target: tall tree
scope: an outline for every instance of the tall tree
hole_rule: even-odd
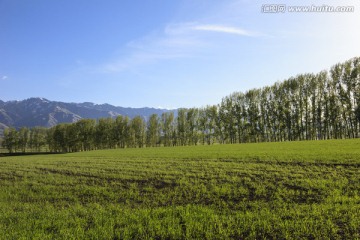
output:
[[[178,109],[177,124],[177,136],[179,141],[178,141],[181,146],[187,145],[187,120],[186,122],[187,109],[181,108],[182,109]]]
[[[79,142],[80,146],[79,146],[82,151],[88,151],[94,148],[94,141],[95,127],[96,123],[95,120],[91,119],[82,119],[75,123],[75,124],[76,129],[78,130],[78,134]]]
[[[28,146],[29,138],[29,129],[25,127],[24,127],[20,129],[18,133],[18,148],[24,153],[25,153]]]
[[[19,135],[15,128],[6,128],[4,131],[4,139],[2,145],[6,148],[7,148],[10,153],[13,153],[17,151],[19,142]]]
[[[189,108],[186,114],[186,128],[185,126],[186,132],[186,138],[189,145],[196,145],[198,142],[198,109],[194,108]]]
[[[30,132],[29,144],[32,150],[37,152],[41,152],[45,148],[47,144],[47,131],[49,130],[43,127],[35,127],[31,129]]]
[[[114,148],[115,146],[115,142],[116,136],[115,138],[114,124],[114,120],[111,118],[100,118],[95,128],[95,144],[98,149],[105,149]]]
[[[68,146],[66,136],[66,128],[67,128],[66,124],[59,124],[55,126],[53,132],[53,144],[52,148],[53,148],[55,152],[68,152]]]
[[[128,145],[129,135],[129,127],[130,129],[129,123],[129,119],[126,115],[126,117],[122,116],[118,116],[115,121],[115,125],[114,132],[115,140],[117,143],[118,147],[123,148],[124,148]]]
[[[160,130],[160,123],[159,118],[157,114],[152,114],[149,119],[147,123],[146,140],[146,145],[149,147],[154,147],[159,145],[160,141],[159,142]]]
[[[137,116],[133,118],[130,123],[130,146],[134,147],[138,147],[140,148],[144,146],[145,140],[145,132],[146,126],[144,121],[142,117],[138,116]]]
[[[162,141],[165,147],[166,146],[171,146],[172,144],[172,142],[176,140],[176,136],[173,136],[173,131],[175,131],[174,127],[173,129],[174,121],[174,113],[172,112],[163,112],[161,116],[161,129]]]

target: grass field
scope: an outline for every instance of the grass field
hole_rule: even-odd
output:
[[[0,157],[0,239],[360,239],[360,139],[344,140],[223,145],[183,147],[105,150],[70,154],[39,155],[8,157]]]

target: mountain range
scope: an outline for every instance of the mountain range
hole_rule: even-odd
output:
[[[90,102],[78,103],[68,103],[48,100],[44,98],[29,98],[29,99],[18,101],[7,101],[5,102],[0,100],[0,136],[4,128],[11,127],[19,128],[22,127],[27,127],[29,128],[37,126],[46,127],[51,127],[61,123],[72,123],[84,118],[91,119],[107,118],[110,117],[114,118],[119,115],[131,117],[140,116],[147,120],[151,114],[156,114],[160,115],[164,112],[168,112],[173,110],[150,108],[131,108],[119,107],[108,104],[95,104]]]

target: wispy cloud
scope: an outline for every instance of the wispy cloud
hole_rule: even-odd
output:
[[[191,57],[200,49],[206,45],[199,37],[191,33],[191,29],[186,22],[186,24],[170,24],[160,31],[130,42],[126,46],[126,54],[118,56],[101,66],[102,71],[109,73],[121,72],[128,69],[148,64],[153,64],[160,61]]]
[[[2,76],[1,79],[3,80],[7,80],[8,78],[8,76]]]
[[[121,72],[127,69],[145,64],[149,64],[154,63],[161,60],[169,60],[184,57],[186,56],[184,54],[167,52],[167,53],[163,52],[165,53],[157,52],[159,53],[144,52],[140,52],[136,51],[138,52],[134,52],[127,56],[121,57],[119,59],[111,61],[105,64],[101,67],[102,71],[109,73],[116,72]]]
[[[169,24],[162,30],[148,35],[136,40],[129,42],[126,46],[126,54],[117,56],[112,60],[106,63],[101,66],[101,71],[108,73],[122,72],[131,68],[149,64],[153,64],[165,60],[169,60],[183,58],[195,57],[206,53],[208,49],[213,49],[212,44],[217,41],[216,37],[210,39],[205,37],[199,31],[207,31],[244,36],[258,36],[254,33],[234,26],[214,24],[200,24],[196,22],[186,22],[182,23],[173,23]]]
[[[236,6],[237,0],[224,3],[218,2],[216,8],[212,7],[208,9],[201,8],[201,14],[190,20],[184,21],[180,20],[167,23],[163,28],[159,28],[140,38],[128,42],[125,46],[121,46],[121,54],[116,54],[110,59],[99,67],[100,71],[106,73],[118,73],[130,70],[138,71],[143,66],[155,64],[166,61],[189,58],[211,58],[216,50],[222,54],[227,51],[233,51],[232,47],[238,47],[234,43],[235,39],[230,36],[245,37],[257,37],[263,35],[253,30],[247,22],[238,19],[239,12],[244,5]],[[207,33],[213,33],[210,38]],[[196,3],[194,7],[198,7]],[[242,23],[246,25],[239,25]]]
[[[217,25],[197,25],[192,27],[193,30],[206,31],[217,32],[231,34],[246,36],[254,36],[254,33],[244,30],[243,29],[231,26]]]

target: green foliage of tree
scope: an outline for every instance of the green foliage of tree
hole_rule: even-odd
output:
[[[15,128],[6,128],[4,132],[4,139],[2,143],[3,147],[4,147],[11,153],[16,152],[17,149],[19,144],[19,134],[16,130]]]
[[[129,130],[130,126],[129,125],[129,119],[128,117],[118,116],[115,121],[114,131],[114,135],[117,146],[121,148],[125,148],[128,144],[129,134],[130,133]]]
[[[160,120],[157,114],[152,114],[149,119],[149,120],[147,124],[146,141],[146,146],[150,147],[154,147],[159,145],[160,141],[160,137],[159,139],[160,133]]]
[[[129,133],[130,139],[130,146],[134,147],[138,147],[140,148],[144,146],[145,140],[145,130],[146,128],[144,120],[139,116],[137,116],[130,121],[130,135]]]
[[[177,139],[176,135],[176,131],[174,127],[174,113],[172,112],[166,112],[161,115],[160,125],[161,129],[162,142],[164,146],[170,146],[174,144],[176,145],[176,139]]]
[[[24,127],[20,129],[18,133],[18,146],[19,150],[21,150],[24,154],[26,151],[29,139],[29,129]]]
[[[82,119],[75,123],[75,126],[78,132],[78,147],[83,151],[88,151],[94,149],[94,139],[93,139],[95,131],[96,121],[91,119]]]
[[[115,136],[114,125],[114,120],[111,118],[100,118],[95,128],[95,144],[97,149],[115,148],[115,141],[116,137]]]

